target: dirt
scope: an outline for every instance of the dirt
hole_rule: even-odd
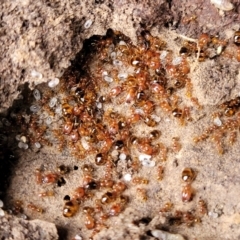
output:
[[[217,57],[198,63],[195,57],[191,57],[191,71],[189,75],[193,85],[193,94],[204,108],[200,110],[195,106],[192,115],[193,121],[184,126],[180,126],[176,120],[163,116],[158,128],[162,131],[161,141],[170,147],[172,137],[179,137],[183,148],[177,153],[169,153],[165,166],[164,178],[161,182],[156,180],[156,169],[144,168],[141,172],[142,176],[149,178],[150,183],[144,187],[147,191],[148,198],[146,202],[136,197],[136,188],[129,188],[126,192],[131,202],[118,217],[111,218],[108,228],[97,234],[94,239],[153,239],[149,231],[157,228],[173,233],[181,234],[186,239],[240,239],[239,221],[240,217],[239,192],[238,159],[240,143],[239,138],[239,128],[236,130],[238,137],[236,142],[232,145],[228,143],[229,132],[222,136],[224,144],[224,154],[220,155],[211,139],[194,145],[193,138],[200,135],[212,122],[211,114],[219,109],[219,104],[238,96],[240,91],[239,70],[239,63],[233,59]],[[45,1],[40,4],[30,0],[2,3],[2,12],[0,34],[1,48],[0,46],[1,60],[0,68],[1,76],[1,119],[12,112],[8,110],[19,94],[25,96],[24,91],[29,91],[39,84],[61,76],[67,67],[73,63],[77,52],[81,49],[83,40],[95,34],[105,35],[108,28],[121,31],[135,43],[141,30],[146,29],[150,30],[153,36],[158,36],[166,41],[169,48],[177,54],[183,42],[181,35],[196,39],[202,31],[211,34],[218,34],[222,38],[231,40],[235,31],[239,29],[239,1],[232,1],[234,9],[228,12],[221,12],[208,1],[144,1],[140,3],[133,1],[83,1],[80,6],[76,1]],[[62,216],[63,198],[79,185],[79,181],[82,177],[81,167],[83,163],[77,161],[66,152],[59,153],[53,148],[45,147],[36,152],[31,149],[24,151],[18,149],[14,133],[9,133],[7,145],[1,144],[2,160],[1,171],[10,177],[10,181],[7,185],[7,191],[1,189],[6,204],[10,209],[15,200],[21,199],[26,206],[29,201],[44,209],[45,213],[41,214],[25,208],[25,213],[32,219],[40,219],[54,222],[59,229],[63,229],[60,238],[65,239],[71,239],[77,234],[84,237],[89,235],[89,231],[83,227],[84,218],[81,212],[72,218],[67,219]],[[39,198],[38,193],[46,189],[36,184],[34,170],[42,166],[53,172],[59,164],[64,164],[70,167],[70,173],[63,177],[67,183],[61,187],[54,187],[55,197]],[[191,210],[197,207],[199,199],[205,199],[207,206],[207,213],[201,218],[201,222],[189,228],[186,224],[180,225],[170,224],[168,216],[161,216],[159,212],[166,202],[172,202],[175,210]],[[181,202],[181,192],[183,184],[181,178],[182,170],[187,167],[191,167],[197,174],[192,186],[195,192],[193,201],[186,203]],[[133,222],[143,218],[149,218],[148,223],[137,225]],[[87,30],[83,26],[87,19],[92,19],[93,23]],[[182,91],[180,95],[185,102],[189,102]],[[119,165],[122,175],[126,173],[123,166]],[[16,107],[21,107],[26,103],[31,104],[29,100]],[[37,71],[41,75],[34,76],[33,71]],[[5,184],[7,176],[0,181]],[[79,166],[79,170],[73,170],[74,166]],[[140,128],[140,132],[144,133],[144,129]],[[92,162],[87,157],[86,162]]]

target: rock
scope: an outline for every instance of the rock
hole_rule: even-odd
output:
[[[58,238],[57,228],[56,228],[55,224],[39,220],[30,220],[30,221],[10,215],[5,213],[5,216],[1,217],[0,218],[0,239],[11,240],[57,240]]]

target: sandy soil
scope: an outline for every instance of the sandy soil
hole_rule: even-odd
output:
[[[235,60],[219,57],[200,63],[193,57],[188,61],[192,64],[189,76],[193,84],[193,94],[199,101],[203,108],[199,110],[195,107],[192,113],[193,121],[188,123],[184,126],[180,126],[176,120],[163,114],[158,128],[162,133],[160,141],[170,148],[172,137],[179,137],[182,148],[178,153],[169,152],[167,161],[162,163],[165,169],[163,181],[156,181],[156,168],[141,168],[139,175],[149,178],[149,184],[140,186],[147,190],[148,201],[142,201],[140,197],[136,197],[136,187],[130,187],[125,191],[130,200],[124,211],[117,217],[111,218],[108,222],[108,228],[97,234],[94,239],[154,239],[149,235],[149,231],[157,228],[181,234],[187,239],[240,239],[240,206],[238,202],[240,190],[239,181],[239,152],[240,142],[238,137],[233,145],[229,144],[229,130],[221,138],[224,143],[224,154],[220,155],[212,141],[208,140],[195,144],[193,138],[200,135],[212,122],[211,114],[219,109],[219,104],[240,95],[239,63]],[[66,11],[60,2],[57,7],[51,7],[51,1],[45,2],[42,6],[32,5],[33,11],[40,8],[39,17],[35,17],[36,23],[30,23],[30,27],[26,27],[27,34],[21,33],[23,26],[14,29],[0,38],[4,44],[0,51],[6,55],[5,59],[1,59],[2,72],[1,85],[3,94],[1,96],[2,119],[10,113],[6,111],[18,93],[17,85],[29,92],[28,87],[21,85],[25,82],[29,82],[32,89],[36,83],[45,82],[54,77],[60,77],[82,46],[82,40],[94,34],[105,34],[107,28],[111,27],[122,32],[136,42],[136,33],[142,28],[150,28],[153,36],[158,36],[166,41],[168,48],[177,54],[183,41],[179,34],[193,38],[197,38],[199,32],[217,33],[224,39],[232,39],[234,31],[238,30],[239,14],[237,1],[233,2],[235,7],[233,11],[220,13],[209,1],[205,2],[197,1],[171,1],[170,5],[162,1],[157,1],[159,11],[154,10],[154,6],[143,11],[150,3],[146,1],[134,8],[133,2],[129,5],[124,1],[115,2],[111,7],[107,3],[78,5],[73,1],[65,5]],[[8,135],[8,145],[18,160],[10,160],[11,171],[10,180],[7,190],[4,194],[5,204],[11,208],[15,200],[22,200],[24,204],[24,213],[32,219],[38,218],[55,223],[59,229],[61,239],[71,239],[77,234],[87,239],[90,233],[83,225],[84,218],[81,212],[72,218],[67,219],[62,216],[63,200],[64,196],[71,193],[72,189],[78,187],[83,175],[81,169],[83,162],[75,159],[66,151],[60,153],[53,147],[44,147],[37,152],[30,149],[23,151],[18,149],[14,131]],[[173,210],[191,210],[197,207],[200,198],[207,202],[207,213],[201,218],[201,222],[189,227],[184,224],[180,225],[170,224],[169,215],[163,215],[158,212],[167,201],[173,203]],[[67,165],[71,171],[64,176],[66,183],[63,187],[36,185],[34,170],[42,166],[46,169],[53,171],[61,164]],[[192,184],[195,194],[191,202],[185,203],[181,202],[181,192],[183,184],[181,178],[182,170],[187,167],[193,168],[196,173],[196,177]],[[28,14],[23,11],[25,2],[31,1],[23,1],[18,10],[13,7],[15,3],[4,4],[5,10],[10,11],[5,15],[14,21],[10,16],[19,16]],[[43,214],[28,210],[26,206],[30,201],[46,210]],[[38,193],[46,189],[54,189],[55,197],[39,198]],[[87,31],[81,27],[89,17],[93,17],[95,23]],[[43,38],[46,45],[30,46],[30,39],[24,39],[27,36],[36,44],[38,38]],[[119,163],[118,170],[120,180],[127,173],[123,164]],[[47,21],[56,27],[54,34],[48,34]],[[149,218],[150,223],[136,225],[134,221],[144,218]],[[188,24],[183,24],[184,18],[190,18],[197,15],[197,21],[191,19]],[[34,69],[43,75],[37,79],[31,74]],[[168,9],[161,21],[159,16],[163,9]],[[16,86],[9,87],[9,79],[17,82]],[[67,19],[71,21],[62,29],[61,23]],[[184,90],[178,94],[187,103]],[[11,38],[12,44],[8,49],[6,42]],[[16,41],[13,32],[18,31],[19,37]],[[139,131],[142,135],[146,129],[141,126]],[[85,13],[84,17],[77,17],[78,12]],[[166,21],[170,28],[161,28]],[[57,36],[62,40],[55,46]],[[87,157],[84,162],[92,162],[91,158]],[[130,21],[128,11],[132,11]],[[69,18],[71,10],[74,17]],[[239,138],[239,126],[236,131]],[[78,170],[74,170],[74,166],[79,166]],[[11,15],[11,11],[18,11],[17,12]],[[5,134],[5,128],[0,130]],[[9,163],[3,169],[9,168]],[[123,27],[126,22],[128,28]],[[41,18],[46,20],[43,24]],[[26,101],[31,105],[31,100]],[[108,19],[110,12],[112,17]],[[70,28],[71,34],[67,34]]]

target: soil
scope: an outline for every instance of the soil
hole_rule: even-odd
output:
[[[45,1],[37,3],[29,0],[1,3],[0,56],[1,121],[3,125],[0,129],[2,138],[1,143],[1,196],[7,208],[11,209],[17,199],[24,202],[24,213],[31,219],[40,219],[55,223],[59,229],[60,239],[71,239],[77,234],[87,239],[91,232],[84,227],[84,215],[80,212],[72,218],[62,217],[63,199],[65,195],[70,195],[72,190],[78,187],[83,175],[81,168],[83,162],[77,160],[66,151],[60,152],[54,147],[45,146],[39,151],[35,151],[31,148],[25,151],[18,148],[16,138],[16,128],[6,134],[6,127],[3,119],[10,116],[12,109],[21,109],[31,106],[33,99],[24,99],[35,88],[44,89],[48,81],[56,77],[60,78],[68,67],[76,63],[76,55],[82,49],[83,40],[95,35],[105,35],[108,28],[123,32],[136,45],[138,34],[143,30],[149,30],[153,36],[157,36],[167,42],[167,48],[177,55],[184,40],[181,35],[195,39],[203,32],[214,35],[218,34],[220,38],[232,41],[234,32],[239,29],[240,19],[239,11],[240,7],[237,0],[233,1],[234,10],[222,12],[208,1],[143,1],[84,1],[80,4],[75,1]],[[109,220],[108,227],[95,235],[94,239],[154,239],[150,232],[154,229],[159,229],[174,233],[180,234],[186,239],[210,240],[215,239],[240,239],[240,206],[238,202],[240,190],[239,181],[239,127],[235,130],[238,137],[233,146],[228,142],[230,131],[225,132],[221,139],[224,143],[224,154],[219,154],[213,142],[209,139],[195,145],[193,138],[201,135],[208,126],[212,125],[212,113],[220,109],[220,104],[238,96],[240,92],[240,84],[239,63],[233,58],[216,57],[199,63],[194,56],[189,59],[191,71],[188,75],[193,85],[193,96],[197,98],[203,109],[199,109],[195,106],[192,111],[193,120],[182,127],[174,118],[162,115],[158,129],[162,132],[160,140],[170,148],[172,137],[179,137],[182,148],[178,153],[169,152],[167,160],[164,164],[164,176],[162,181],[156,180],[156,168],[143,167],[140,172],[141,176],[149,179],[149,185],[140,185],[147,191],[148,201],[143,201],[137,196],[136,188],[129,187],[126,192],[129,198],[129,203],[120,215]],[[67,184],[60,187],[54,186],[55,197],[40,198],[37,194],[50,188],[36,184],[34,171],[42,167],[54,172],[60,164],[68,165],[70,172],[63,176]],[[190,227],[185,224],[171,224],[170,215],[159,213],[164,204],[171,201],[174,210],[193,211],[201,198],[207,203],[207,211],[200,222]],[[194,196],[192,201],[186,203],[181,201],[182,182],[181,175],[184,168],[193,168],[197,175],[193,182]],[[44,214],[32,211],[26,207],[29,201],[44,209]],[[124,163],[118,165],[119,179],[126,173]],[[183,102],[189,103],[184,90],[179,92]],[[84,29],[84,24],[90,18],[94,22],[88,29]],[[146,129],[142,124],[137,131],[144,136]],[[84,164],[92,161],[90,157],[85,157]],[[135,224],[143,218],[149,220],[143,223]],[[74,166],[78,166],[78,170],[74,170]]]

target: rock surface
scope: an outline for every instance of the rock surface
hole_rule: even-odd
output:
[[[0,217],[0,238],[6,240],[56,240],[58,239],[58,235],[56,226],[52,223],[39,220],[35,220],[29,221],[10,215],[6,214],[4,215],[6,216]]]

